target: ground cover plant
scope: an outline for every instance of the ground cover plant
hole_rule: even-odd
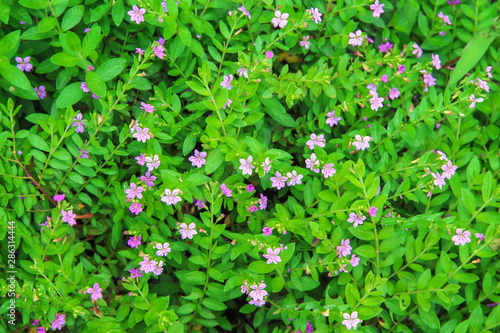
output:
[[[226,0],[112,0],[1,0],[0,5],[0,249],[1,332],[339,332],[494,332],[499,330],[500,167],[499,56],[499,3],[485,0],[373,0],[250,0],[242,2]]]

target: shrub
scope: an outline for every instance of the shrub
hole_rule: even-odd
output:
[[[1,327],[7,331],[54,330],[81,332],[341,332],[352,329],[367,332],[494,332],[500,326],[498,270],[500,186],[498,84],[493,78],[498,66],[498,3],[453,0],[380,2],[361,0],[248,1],[241,3],[224,0],[144,1],[21,0],[1,3],[0,62],[0,155],[2,267],[1,293],[7,300]]]

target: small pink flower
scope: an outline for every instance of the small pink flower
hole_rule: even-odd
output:
[[[444,23],[445,24],[452,25],[452,22],[450,20],[448,15],[444,15],[442,11],[441,11],[437,16],[442,19],[443,19]]]
[[[143,203],[132,202],[129,208],[130,212],[135,214],[137,215],[141,212],[143,211],[142,204]]]
[[[359,266],[360,258],[355,256],[356,255],[352,255],[350,262],[350,264],[354,267],[356,267],[358,264]]]
[[[246,159],[248,160],[243,159],[239,159],[239,161],[241,164],[239,168],[240,169],[242,170],[242,174],[244,175],[247,174],[250,176],[251,176],[253,172],[252,169],[256,168],[255,167],[252,163],[252,157],[251,155]]]
[[[363,41],[362,32],[361,30],[358,30],[353,33],[349,33],[349,39],[350,37],[348,44],[354,46],[362,46]]]
[[[74,214],[72,210],[70,210],[67,212],[63,210],[61,212],[62,216],[62,220],[63,222],[67,222],[70,226],[72,226],[76,225],[76,214]]]
[[[91,288],[89,288],[85,291],[89,294],[91,294],[91,298],[92,300],[96,301],[103,298],[102,292],[102,288],[99,287],[99,283],[95,283],[93,287]]]
[[[273,24],[275,28],[279,26],[279,28],[283,29],[287,25],[288,21],[289,14],[287,13],[283,13],[283,15],[280,11],[276,10],[275,12],[275,16],[271,21]]]
[[[223,81],[219,84],[223,87],[229,90],[233,89],[232,88],[231,82],[233,79],[233,75],[231,74],[228,75],[230,76],[225,76],[223,77]]]
[[[350,212],[349,218],[346,222],[353,223],[353,227],[356,227],[363,224],[366,217],[362,215],[360,217],[360,215],[353,212],[351,214]]]
[[[264,227],[262,230],[263,234],[266,236],[270,236],[272,233],[272,229],[269,227]]]
[[[258,209],[256,205],[251,205],[253,206],[250,206],[248,210],[253,213],[254,212],[258,211]]]
[[[282,261],[279,255],[279,254],[281,250],[280,248],[273,249],[269,248],[267,250],[267,254],[263,255],[264,258],[268,259],[267,262],[267,264],[271,264],[272,263],[277,264],[278,262],[282,262]]]
[[[38,97],[42,100],[46,98],[47,94],[45,86],[41,85],[43,86],[35,87],[34,89],[37,94]]]
[[[182,239],[186,239],[186,238],[190,239],[194,238],[192,237],[197,234],[196,227],[195,223],[190,223],[189,226],[185,223],[182,223],[181,222],[179,231],[181,234]]]
[[[270,51],[266,51],[266,56],[268,59],[272,59],[274,57],[274,53]]]
[[[145,164],[146,160],[146,156],[142,153],[139,154],[141,155],[134,158],[136,159],[138,164],[142,166]]]
[[[133,5],[132,10],[128,11],[127,14],[132,17],[130,19],[133,23],[134,21],[138,24],[145,21],[143,15],[146,13],[146,9],[142,8],[140,8],[136,5]]]
[[[270,179],[272,182],[272,187],[276,187],[278,191],[279,190],[285,186],[285,182],[286,182],[288,178],[284,176],[283,177],[279,171],[276,171],[275,177],[271,177]]]
[[[344,320],[342,321],[342,325],[345,325],[348,330],[352,329],[350,328],[356,329],[358,324],[362,323],[360,322],[362,321],[358,318],[358,312],[354,310],[350,316],[348,313],[343,313],[343,316]]]
[[[336,173],[336,170],[332,167],[334,167],[334,164],[332,163],[330,163],[323,166],[322,172],[325,178],[328,178],[332,176]]]
[[[371,97],[370,99],[371,109],[377,111],[378,111],[378,109],[384,106],[382,102],[384,101],[384,98],[380,97],[379,97],[377,93],[373,93],[372,99]]]
[[[246,188],[246,190],[250,193],[252,193],[255,189],[254,185],[252,184],[248,184]]]
[[[317,22],[322,22],[322,17],[321,19],[322,14],[320,13],[318,8],[314,8],[312,7],[311,9],[307,9],[306,12],[307,12],[311,15],[313,15],[314,16],[310,19],[312,20],[317,24],[319,23]]]
[[[224,182],[221,186],[220,184],[220,188],[222,192],[222,193],[228,197],[232,197],[232,190],[228,189],[225,183]]]
[[[56,202],[60,202],[64,200],[65,199],[65,195],[63,194],[57,194],[53,196],[53,198]]]
[[[439,172],[435,172],[437,173],[431,173],[431,175],[435,178],[434,183],[435,186],[439,186],[440,189],[442,189],[442,186],[446,185],[445,180],[446,178],[442,176]]]
[[[134,138],[138,138],[137,139],[138,142],[142,142],[144,143],[151,138],[150,134],[147,132],[149,132],[149,128],[145,128],[143,129],[140,127],[136,126],[136,131],[133,135]]]
[[[471,237],[471,232],[469,231],[465,231],[464,233],[463,229],[457,229],[456,231],[456,235],[452,237],[452,241],[453,241],[455,245],[460,245],[465,246],[466,244],[471,242],[470,235]]]
[[[343,118],[339,117],[336,117],[335,115],[335,111],[331,111],[327,113],[326,125],[327,124],[331,126],[329,127],[333,127],[333,125],[338,125],[338,122]]]
[[[267,202],[268,198],[261,193],[260,196],[261,197],[258,201],[259,205],[259,209],[261,210],[265,210],[267,207]]]
[[[20,69],[22,71],[30,72],[30,71],[33,67],[34,66],[30,63],[30,56],[26,56],[28,57],[24,57],[24,59],[20,57],[15,57],[15,61],[19,64],[15,66]]]
[[[87,85],[86,82],[82,82],[80,86],[80,87],[83,91],[83,92],[87,93],[91,91],[90,90]]]
[[[353,144],[356,148],[356,150],[360,150],[364,151],[365,149],[369,148],[369,141],[373,139],[369,136],[367,136],[361,137],[360,135],[356,135],[355,138],[358,141],[354,141]]]
[[[387,83],[388,81],[388,77],[385,73],[383,76],[382,74],[381,80],[382,82]]]
[[[351,254],[352,247],[349,245],[350,241],[349,239],[344,240],[343,238],[341,241],[341,245],[339,246],[337,246],[337,254],[339,258],[345,257]]]
[[[192,166],[195,166],[199,168],[206,164],[206,160],[207,154],[206,152],[201,152],[201,153],[197,150],[195,148],[194,152],[194,156],[189,157],[189,160],[192,164]]]
[[[412,54],[416,55],[417,58],[420,58],[422,56],[423,52],[421,48],[418,44],[414,43],[413,45],[414,51],[413,49]]]
[[[153,105],[145,103],[146,102],[141,102],[141,106],[140,109],[142,109],[146,111],[148,113],[153,113],[155,111],[155,107]]]
[[[392,101],[393,100],[399,97],[400,96],[400,92],[397,87],[395,87],[389,90],[389,97]]]
[[[369,208],[369,212],[368,210],[370,216],[375,217],[377,213],[378,209],[377,207],[373,206]]]
[[[380,14],[383,13],[384,13],[383,6],[384,8],[385,4],[381,4],[380,5],[379,0],[375,0],[375,3],[371,5],[370,6],[370,10],[374,11],[373,12],[373,17],[380,17]]]
[[[166,203],[166,205],[174,205],[181,201],[182,201],[181,197],[177,195],[181,192],[180,191],[179,189],[169,190],[171,189],[165,189],[165,196],[162,196],[161,201]]]
[[[434,55],[433,53],[432,56],[432,60],[433,66],[437,69],[435,70],[439,70],[441,67],[441,61],[438,54]]]
[[[310,42],[308,41],[310,38],[309,34],[308,36],[303,36],[303,40],[299,42],[299,44],[302,48],[303,47],[307,50],[308,50],[310,46]]]
[[[287,175],[288,179],[289,179],[287,183],[288,186],[294,186],[297,184],[301,184],[301,180],[303,177],[303,175],[297,174],[296,170],[292,170],[292,172],[288,172]]]
[[[398,71],[400,74],[404,73],[405,69],[406,71],[406,66],[404,65],[399,65],[398,67]]]
[[[480,241],[484,241],[484,236],[485,238],[484,234],[480,233],[475,233],[475,237],[479,239]]]
[[[469,98],[469,99],[471,102],[470,108],[474,108],[476,106],[476,102],[483,102],[484,100],[484,98],[478,98],[476,99],[474,94],[471,94]]]
[[[144,55],[145,52],[146,51],[140,48],[136,48],[135,54],[136,53],[137,53],[141,55]]]

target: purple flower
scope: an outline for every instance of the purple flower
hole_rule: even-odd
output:
[[[412,54],[416,55],[417,58],[420,58],[422,56],[423,52],[421,48],[418,44],[414,43],[413,45],[414,51],[413,49]]]
[[[469,98],[470,102],[471,100],[471,105],[468,107],[473,108],[474,108],[476,104],[476,102],[483,102],[484,100],[485,99],[481,97],[476,99],[474,94],[471,94]]]
[[[76,223],[76,214],[74,214],[72,210],[70,210],[67,212],[63,210],[61,212],[62,216],[62,220],[63,222],[67,222],[70,226],[74,226]]]
[[[270,51],[266,51],[266,56],[268,59],[272,59],[274,57],[274,53]]]
[[[189,160],[192,164],[192,166],[195,166],[199,168],[206,164],[206,160],[207,154],[206,152],[201,152],[201,153],[197,150],[195,148],[194,152],[194,156],[189,157]]]
[[[26,22],[22,21],[20,21],[18,22],[22,25],[26,24]]]
[[[32,323],[33,326],[36,326],[40,324],[40,321],[37,319],[35,319]]]
[[[272,182],[272,187],[276,187],[278,191],[279,190],[284,187],[285,187],[285,182],[286,182],[288,178],[284,176],[283,177],[279,171],[276,171],[275,177],[271,177],[270,179]]]
[[[198,209],[202,209],[206,207],[204,203],[205,199],[201,200],[195,199],[195,205]]]
[[[268,259],[267,262],[267,264],[271,264],[272,263],[277,264],[277,263],[282,261],[279,255],[281,248],[271,249],[272,248],[267,248],[267,254],[263,255],[264,258]]]
[[[248,210],[253,213],[254,212],[258,211],[258,209],[256,205],[251,205],[253,206],[250,206]]]
[[[131,183],[130,185],[130,189],[126,189],[125,192],[127,194],[126,198],[133,200],[134,199],[137,197],[138,199],[142,199],[143,197],[142,193],[140,193],[144,191],[144,188],[142,186],[138,186],[134,183]]]
[[[314,169],[315,166],[319,166],[320,165],[320,161],[316,159],[316,156],[313,152],[310,157],[310,159],[307,159],[305,160],[306,164],[306,168],[307,168],[317,173],[321,172],[319,168]]]
[[[333,125],[337,125],[339,124],[339,120],[343,120],[342,119],[341,117],[335,117],[335,111],[331,111],[327,113],[326,116],[327,117],[326,122],[327,125],[330,125],[330,127],[333,127]]]
[[[310,19],[312,20],[317,24],[319,23],[317,22],[322,22],[322,17],[321,19],[322,14],[320,13],[318,8],[315,8],[311,7],[311,9],[307,9],[306,12],[307,12],[311,15],[313,15],[314,16]]]
[[[228,98],[226,102],[223,106],[223,109],[225,109],[230,106],[232,102],[231,99]]]
[[[79,158],[81,158],[90,159],[89,152],[87,150],[83,150],[79,147],[78,146],[79,150]]]
[[[132,202],[129,208],[129,209],[131,213],[135,213],[137,215],[141,212],[143,211],[142,204],[143,203]]]
[[[138,24],[145,21],[143,16],[146,12],[146,9],[142,8],[140,8],[136,5],[133,5],[132,10],[131,10],[126,13],[132,17],[130,19],[133,23],[134,21]]]
[[[453,176],[458,167],[456,165],[452,165],[452,163],[453,162],[449,161],[447,163],[441,166],[441,168],[443,171],[443,172],[442,176],[447,179],[451,179],[451,176]]]
[[[239,168],[240,169],[242,170],[242,174],[244,175],[247,174],[250,176],[251,176],[253,172],[252,169],[256,168],[254,167],[256,166],[252,165],[252,157],[250,154],[246,160],[244,159],[239,159],[239,161],[241,164]]]
[[[260,197],[261,197],[258,201],[259,205],[259,209],[261,210],[265,210],[267,207],[267,200],[268,200],[266,196],[264,196],[261,192]]]
[[[330,163],[323,166],[322,172],[325,178],[328,178],[332,176],[336,173],[336,170],[332,167],[334,167],[334,164],[332,163]]]
[[[440,189],[442,189],[442,186],[446,185],[445,180],[446,178],[443,176],[438,172],[434,173],[431,173],[431,175],[435,178],[434,183],[435,186],[439,186]]]
[[[146,51],[140,48],[136,48],[135,54],[136,53],[137,53],[141,55],[144,55],[145,52]]]
[[[479,241],[484,241],[484,236],[485,238],[484,234],[480,233],[475,233],[475,237],[479,239],[481,240]]]
[[[406,66],[404,65],[399,65],[398,67],[398,71],[401,75],[406,69]]]
[[[131,274],[130,278],[138,278],[143,276],[141,271],[137,268],[134,268],[127,271]]]
[[[161,45],[159,45],[157,46],[153,44],[153,51],[155,55],[156,56],[161,59],[163,60],[165,55],[164,52],[165,52],[165,48]]]
[[[264,227],[262,230],[263,234],[266,236],[270,236],[272,233],[272,228],[268,227]]]
[[[155,111],[155,107],[153,105],[145,103],[146,102],[141,102],[141,106],[140,109],[142,109],[149,113],[153,113]]]
[[[135,160],[136,158],[138,164],[142,166],[145,164],[146,160],[145,161],[146,157],[143,153],[140,153],[140,156],[135,157]]]
[[[270,171],[271,167],[271,162],[273,162],[269,160],[269,157],[266,157],[265,161],[260,165],[262,166],[264,171],[264,175],[266,174]]]
[[[150,171],[147,171],[144,176],[141,176],[140,179],[142,181],[148,186],[151,187],[155,185],[154,182],[157,178],[156,176],[150,174]]]
[[[381,81],[385,83],[389,82],[388,81],[388,76],[385,74],[383,74],[381,78]]]
[[[244,77],[248,78],[248,69],[244,68],[245,67],[241,67],[237,70],[237,73],[240,77],[244,76]]]
[[[362,225],[364,221],[366,218],[365,216],[357,214],[353,212],[351,214],[350,212],[349,218],[347,221],[347,222],[352,223],[354,223],[353,226],[356,227],[359,225]]]
[[[460,245],[465,246],[466,244],[471,242],[470,235],[471,237],[471,232],[469,231],[465,231],[464,233],[463,229],[457,229],[456,231],[456,235],[452,237],[452,241],[453,241],[455,245]]]
[[[71,121],[75,121],[74,122],[71,126],[71,128],[75,127],[75,126],[77,127],[75,131],[77,133],[83,133],[85,128],[85,122],[88,120],[83,119],[82,113],[78,113],[74,119]]]
[[[63,325],[66,323],[64,314],[59,315],[57,312],[55,315],[55,320],[51,322],[51,326],[52,330],[61,330]]]
[[[375,0],[375,3],[370,6],[370,8],[373,12],[373,17],[380,17],[380,14],[383,13],[384,13],[383,6],[384,8],[385,4],[379,4],[379,0]]]
[[[53,196],[53,198],[56,202],[60,202],[64,200],[65,199],[65,195],[63,194],[57,194]]]
[[[461,0],[451,0],[453,1],[448,0],[448,2],[447,0],[448,4],[453,5],[457,5],[461,3]]]
[[[368,210],[370,216],[375,217],[377,213],[378,209],[377,207],[373,206],[369,208],[369,212]]]
[[[433,66],[437,69],[435,70],[439,70],[441,67],[441,61],[438,54],[434,55],[433,53],[432,56],[432,60]]]
[[[384,98],[377,96],[379,95],[375,92],[373,92],[373,94],[372,98],[370,98],[371,109],[377,111],[378,111],[378,109],[384,106],[382,102],[384,101]]]
[[[303,175],[297,174],[296,170],[292,170],[292,172],[288,172],[287,175],[288,179],[289,179],[287,183],[288,186],[295,186],[296,184],[300,185],[301,184],[301,180],[303,177]]]
[[[250,286],[250,289],[252,289],[249,293],[248,295],[255,300],[263,300],[266,295],[267,297],[268,293],[268,292],[264,290],[267,286],[263,281],[259,284],[254,284]]]
[[[154,155],[154,157],[147,156],[145,159],[145,162],[147,162],[146,166],[148,167],[148,171],[152,171],[154,169],[158,169],[160,164],[159,157],[158,155]]]
[[[89,294],[91,294],[91,298],[92,300],[96,301],[103,298],[102,292],[102,288],[99,287],[99,283],[95,283],[93,287],[91,288],[89,288],[85,291]]]
[[[134,138],[137,138],[137,141],[140,142],[142,141],[144,143],[151,138],[150,134],[147,132],[149,132],[149,128],[146,128],[142,129],[141,127],[137,126],[135,127],[136,131],[133,135]]]
[[[288,21],[289,14],[287,13],[283,13],[283,14],[278,10],[275,11],[275,16],[271,21],[271,22],[275,28],[279,26],[282,30],[287,25]]]
[[[322,148],[324,148],[326,144],[326,141],[323,134],[319,135],[314,134],[316,133],[311,133],[310,136],[310,141],[309,139],[306,143],[306,145],[309,149],[314,150],[314,146],[316,145]]]
[[[100,99],[101,98],[92,92],[91,94],[92,98],[96,99]]]
[[[303,40],[299,42],[299,44],[300,46],[305,48],[307,51],[310,47],[310,42],[308,41],[310,38],[309,34],[308,36],[303,36]]]
[[[149,260],[151,259],[147,256],[146,255],[143,259],[143,261],[139,263],[140,267],[140,270],[145,272],[146,273],[153,272],[154,270],[157,266],[157,262],[154,260]]]
[[[425,85],[424,93],[425,92],[427,92],[429,87],[431,86],[435,86],[436,84],[436,80],[432,75],[431,73],[427,73],[424,69],[420,72],[423,73],[423,81]]]
[[[85,28],[84,31],[84,33],[88,33],[91,29],[92,28]]]
[[[229,90],[233,89],[232,88],[231,82],[233,79],[233,75],[231,74],[228,75],[230,76],[225,76],[223,77],[223,81],[219,84],[223,87]]]
[[[83,92],[87,93],[91,91],[90,90],[87,85],[86,82],[82,82],[80,86],[80,87],[83,91]]]
[[[88,65],[87,67],[87,71],[90,71],[88,72],[95,70],[95,69],[92,65]]]
[[[385,53],[389,52],[392,48],[393,46],[394,45],[387,41],[386,42],[378,46],[380,52]]]
[[[400,93],[397,87],[395,87],[389,90],[389,97],[392,101],[393,100],[399,97],[400,95]]]
[[[345,257],[351,254],[352,247],[349,245],[350,241],[350,239],[345,239],[347,240],[342,239],[341,241],[341,245],[339,246],[337,246],[337,254],[339,258]]]
[[[448,15],[444,15],[442,11],[441,11],[437,16],[442,19],[443,19],[444,23],[445,24],[452,25],[452,22],[450,20]]]
[[[34,66],[30,63],[29,62],[31,57],[29,56],[28,56],[24,58],[24,59],[20,57],[15,57],[15,61],[19,64],[15,66],[20,69],[22,71],[30,72],[30,71],[33,67]]]
[[[221,186],[220,184],[220,188],[222,192],[222,193],[228,197],[232,197],[232,190],[228,189],[225,183],[224,182]]]
[[[166,242],[162,244],[160,243],[156,243],[155,248],[159,251],[156,251],[156,255],[159,256],[167,256],[171,251],[170,244],[167,242]]]
[[[253,184],[249,184],[248,186],[247,184],[246,190],[250,193],[252,193],[255,189],[254,185]]]
[[[45,86],[41,85],[43,86],[35,87],[34,89],[37,94],[37,95],[41,100],[45,99],[47,94]]]
[[[129,237],[129,239],[127,243],[131,248],[137,248],[138,250],[138,246],[141,245],[141,239],[143,239],[139,236],[131,236],[133,237]]]
[[[354,267],[355,267],[359,264],[360,260],[360,258],[355,256],[356,255],[352,255],[350,262],[350,264]]]

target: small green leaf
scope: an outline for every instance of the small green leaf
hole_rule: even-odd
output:
[[[252,271],[259,274],[265,274],[269,273],[273,271],[275,266],[272,264],[267,264],[266,262],[262,261],[252,261],[248,267],[251,271]]]
[[[282,125],[289,127],[295,127],[296,123],[294,119],[288,114],[283,106],[276,98],[272,98],[266,99],[261,97],[260,100],[264,107],[264,111],[272,118],[277,122]]]
[[[102,64],[96,69],[95,73],[99,74],[104,81],[108,81],[114,78],[120,74],[123,71],[127,64],[127,60],[120,58],[115,58],[117,59],[112,59],[108,60]]]
[[[65,52],[60,52],[53,55],[50,60],[54,64],[66,67],[71,67],[75,66],[80,62],[81,58],[75,55],[70,54]]]
[[[106,97],[106,94],[107,90],[106,85],[104,81],[101,77],[100,75],[93,71],[87,71],[85,77],[85,78],[87,85],[91,92],[100,97]]]
[[[48,152],[50,151],[50,147],[45,140],[38,136],[33,134],[30,134],[28,138],[29,138],[29,142],[30,142],[32,146],[38,149]]]
[[[84,95],[83,91],[80,87],[81,82],[75,82],[65,87],[63,91],[61,92],[56,101],[56,104],[58,108],[62,108],[64,109],[78,102]]]
[[[57,19],[51,16],[46,16],[48,17],[45,17],[40,21],[38,25],[38,29],[40,33],[46,32],[51,30],[55,27],[57,23]]]
[[[78,24],[82,18],[83,16],[84,11],[84,7],[83,5],[79,5],[71,8],[66,12],[62,20],[61,27],[62,31],[66,31],[72,28]]]

